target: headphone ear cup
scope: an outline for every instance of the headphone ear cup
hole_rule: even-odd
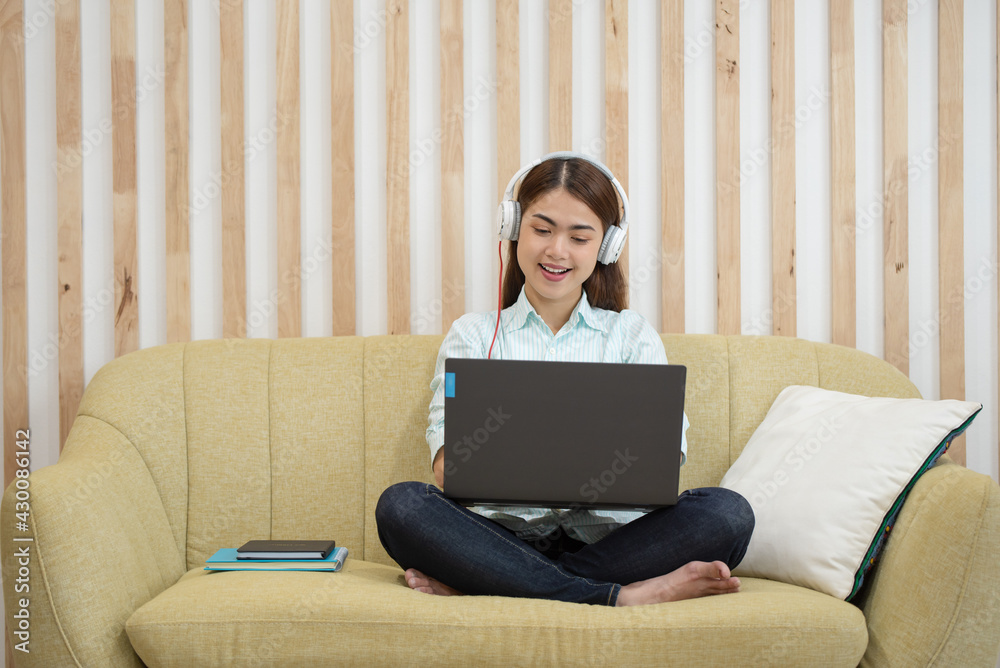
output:
[[[626,236],[626,232],[620,226],[614,225],[609,227],[604,236],[598,255],[597,260],[605,265],[615,263],[620,256],[625,244]]]
[[[497,225],[498,235],[502,240],[515,241],[518,239],[521,214],[520,209],[520,204],[515,200],[505,200],[498,206],[497,217]]]

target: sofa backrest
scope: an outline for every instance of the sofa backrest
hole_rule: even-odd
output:
[[[232,339],[175,344],[142,350],[111,362],[91,380],[78,412],[101,419],[120,431],[140,453],[160,494],[177,547],[188,568],[198,566],[219,547],[234,547],[251,538],[334,538],[357,558],[392,564],[379,541],[373,510],[383,489],[403,480],[433,481],[425,436],[431,379],[442,336],[377,336],[304,339]],[[852,349],[780,337],[732,337],[686,334],[662,336],[670,362],[688,366],[686,410],[690,420],[688,462],[682,469],[681,489],[716,484],[738,455],[782,388],[796,383],[873,396],[918,396],[913,384],[886,362]]]

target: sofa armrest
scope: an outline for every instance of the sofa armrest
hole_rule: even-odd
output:
[[[906,500],[864,597],[863,608],[869,631],[869,644],[861,665],[868,666],[910,665],[957,665],[994,667],[1000,647],[1000,572],[997,567],[997,556],[1000,552],[1000,487],[988,477],[960,467],[947,458],[921,477]]]
[[[28,531],[19,526],[26,508],[17,504],[17,480],[5,490],[0,508],[0,533],[5,615],[17,666],[142,666],[125,633],[125,622],[136,609],[178,580],[186,569],[154,482],[140,454],[122,433],[101,419],[81,415],[77,418],[58,463],[32,472],[27,479],[28,505]]]

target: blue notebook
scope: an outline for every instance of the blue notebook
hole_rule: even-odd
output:
[[[318,571],[335,572],[341,570],[349,552],[346,547],[335,547],[325,559],[299,560],[257,560],[237,559],[237,548],[226,548],[220,549],[207,560],[204,570],[221,571],[251,570],[256,571]]]

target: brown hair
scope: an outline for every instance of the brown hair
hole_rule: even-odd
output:
[[[562,188],[589,207],[601,221],[605,232],[609,227],[620,223],[620,208],[617,190],[608,178],[596,165],[585,159],[569,157],[548,159],[530,170],[522,180],[517,195],[522,214],[540,197],[551,191]],[[583,284],[589,303],[595,307],[618,312],[628,307],[627,281],[618,263],[604,265],[598,261],[593,272]],[[507,308],[515,303],[525,282],[525,277],[517,261],[517,241],[510,241],[502,287],[502,307]]]

